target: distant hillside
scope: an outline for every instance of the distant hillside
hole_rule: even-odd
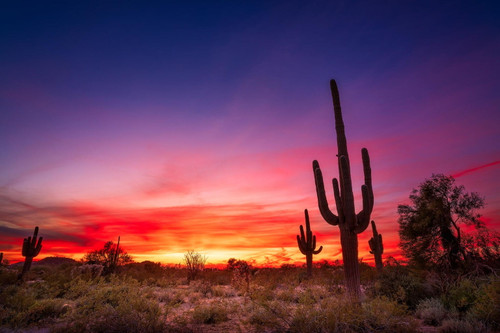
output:
[[[38,261],[33,261],[32,266],[37,266],[41,265],[50,266],[58,266],[64,264],[74,264],[79,263],[75,260],[70,258],[62,257],[47,257]],[[24,261],[21,261],[11,265],[9,266],[13,267],[22,266],[24,263]]]

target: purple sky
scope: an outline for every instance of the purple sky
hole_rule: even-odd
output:
[[[37,224],[47,240],[44,255],[79,255],[121,234],[124,247],[137,258],[176,262],[190,247],[205,253],[215,262],[237,257],[269,263],[303,260],[294,241],[306,207],[310,210],[312,229],[318,234],[318,244],[326,247],[317,259],[340,259],[338,230],[322,221],[317,208],[311,162],[319,159],[326,178],[337,177],[334,124],[328,81],[334,77],[339,85],[351,160],[355,195],[359,200],[362,175],[360,148],[367,147],[371,155],[375,197],[374,218],[386,240],[386,255],[397,255],[397,204],[406,202],[411,189],[436,172],[457,176],[457,183],[486,197],[487,206],[482,212],[489,227],[500,231],[500,130],[500,6],[490,1],[433,1],[297,2],[293,1],[233,2],[101,2],[19,2],[0,5],[0,207],[1,251],[13,259],[19,259],[21,241]],[[366,243],[371,233],[367,231],[361,237],[360,253],[370,260]]]

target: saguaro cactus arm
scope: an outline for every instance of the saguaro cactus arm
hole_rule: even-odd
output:
[[[35,257],[39,254],[42,247],[42,243],[43,237],[40,237],[37,243],[38,230],[39,230],[38,226],[36,226],[34,232],[33,237],[29,237],[24,239],[23,241],[22,254],[24,257]]]
[[[368,151],[365,147],[362,150],[362,156],[365,184],[361,188],[362,192],[363,204],[363,209],[358,213],[356,218],[357,222],[355,232],[359,234],[365,230],[368,226],[370,222],[370,216],[373,209],[374,201],[371,174],[370,160]]]
[[[339,221],[339,217],[337,216],[330,210],[326,196],[323,178],[319,163],[315,160],[313,163],[313,170],[315,178],[317,196],[318,198],[318,205],[320,212],[322,216],[326,222],[332,225],[338,225]],[[340,197],[338,187],[338,183],[337,186],[333,188],[336,189],[336,193],[335,198],[340,200]],[[339,202],[336,202],[339,215],[340,215],[339,207]],[[334,184],[336,181],[334,179]]]

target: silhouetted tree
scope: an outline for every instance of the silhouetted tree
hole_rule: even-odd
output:
[[[459,223],[462,223],[480,229],[484,227],[479,219],[480,215],[476,211],[484,206],[484,200],[476,193],[466,193],[464,186],[457,186],[453,177],[440,174],[433,174],[431,178],[426,180],[419,185],[418,189],[414,189],[410,195],[411,205],[398,205],[399,221],[399,231],[402,249],[406,257],[413,263],[423,267],[435,267],[456,269],[472,258],[470,254],[472,249],[466,247],[473,245],[465,243]]]
[[[108,274],[111,273],[119,266],[133,261],[131,256],[121,247],[119,245],[120,238],[118,238],[118,242],[116,245],[111,241],[106,242],[103,248],[96,250],[90,251],[84,256],[83,261],[87,264],[98,264],[104,266],[104,274]]]
[[[250,277],[252,269],[252,266],[247,262],[243,260],[238,260],[234,258],[229,258],[227,265],[227,270],[233,271],[232,282],[236,287],[240,288],[244,285],[245,292],[248,293],[250,288]]]
[[[207,257],[193,250],[189,250],[184,256],[184,262],[188,271],[188,282],[195,280],[199,273],[203,271],[207,260]]]

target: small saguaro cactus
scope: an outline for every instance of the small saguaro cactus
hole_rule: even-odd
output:
[[[4,265],[3,264],[3,253],[0,253],[0,266]]]
[[[373,209],[374,199],[372,185],[370,161],[367,148],[361,149],[364,173],[364,184],[361,188],[363,208],[357,215],[355,209],[349,158],[338,90],[335,80],[331,80],[330,85],[333,102],[335,119],[335,126],[337,137],[339,180],[333,178],[333,190],[338,216],[330,210],[326,197],[322,173],[318,162],[313,160],[313,168],[319,209],[324,220],[331,225],[339,226],[344,267],[345,282],[346,288],[353,301],[358,302],[361,295],[358,256],[358,234],[364,231],[370,223],[370,216]]]
[[[38,230],[40,229],[36,226],[34,232],[33,237],[29,237],[24,239],[23,241],[22,254],[25,258],[25,260],[22,271],[19,277],[22,280],[27,272],[29,271],[32,263],[33,258],[39,254],[42,247],[42,243],[43,237],[40,237],[37,242]]]
[[[382,256],[383,252],[383,248],[382,235],[377,232],[376,226],[374,221],[372,219],[371,224],[373,233],[373,237],[369,240],[369,245],[371,250],[370,253],[374,255],[376,267],[378,271],[381,271],[383,268]]]
[[[111,266],[113,267],[117,267],[118,266],[118,262],[120,250],[119,246],[120,242],[120,237],[119,235],[115,251],[114,252],[111,262]]]
[[[316,251],[316,236],[312,234],[310,227],[310,223],[309,218],[308,211],[306,208],[304,212],[305,214],[305,219],[306,229],[305,233],[302,225],[300,225],[300,230],[301,236],[297,235],[297,240],[298,246],[302,254],[306,255],[307,272],[307,276],[310,277],[312,276],[312,262],[313,254],[318,254],[322,251],[323,247],[321,246]]]

